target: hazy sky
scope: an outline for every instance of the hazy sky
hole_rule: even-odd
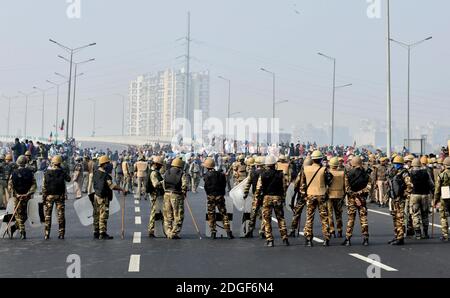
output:
[[[357,127],[361,118],[384,121],[386,117],[386,94],[385,1],[382,0],[382,19],[370,19],[367,15],[368,4],[366,0],[178,0],[130,0],[126,1],[96,0],[81,0],[81,19],[68,19],[66,12],[68,5],[65,0],[2,0],[0,4],[0,94],[16,96],[18,91],[31,92],[34,85],[47,88],[46,80],[62,81],[53,72],[68,74],[68,64],[55,56],[66,53],[47,39],[52,38],[68,46],[75,47],[94,42],[96,46],[84,50],[75,56],[75,61],[97,58],[95,62],[80,66],[80,71],[86,74],[78,79],[75,135],[90,135],[92,128],[92,105],[87,98],[97,99],[97,135],[119,134],[121,130],[121,99],[115,93],[127,94],[129,81],[141,73],[153,72],[170,67],[183,67],[183,60],[175,58],[185,53],[183,41],[175,41],[186,34],[186,12],[191,11],[193,71],[211,70],[211,116],[224,117],[226,113],[227,86],[217,75],[229,77],[232,82],[232,112],[241,112],[244,117],[267,117],[271,115],[272,83],[270,75],[259,70],[262,66],[277,73],[277,99],[290,101],[276,108],[282,127],[289,130],[292,125],[310,123],[318,126],[330,122],[332,63],[316,54],[320,51],[337,58],[337,84],[354,83],[351,87],[338,90],[336,96],[336,125]],[[407,42],[413,42],[432,35],[433,39],[415,48],[412,53],[412,126],[423,125],[430,121],[448,122],[450,87],[448,81],[450,77],[450,0],[395,0],[391,2],[392,37]],[[407,50],[392,44],[393,105],[393,121],[402,128],[406,125],[406,108]],[[37,94],[30,99],[28,131],[37,136],[40,132],[41,96]],[[24,98],[20,97],[14,101],[15,105],[12,109],[12,132],[23,128]],[[46,99],[45,122],[47,135],[55,120],[55,90],[50,90]],[[67,90],[67,84],[61,88],[60,119],[65,118]],[[5,120],[0,120],[0,133],[5,134]],[[6,119],[7,109],[1,108],[0,119]]]

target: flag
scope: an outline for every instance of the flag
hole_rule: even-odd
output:
[[[64,123],[65,125],[64,120],[65,119],[62,119],[61,126],[60,125],[60,130],[63,131],[64,129]]]

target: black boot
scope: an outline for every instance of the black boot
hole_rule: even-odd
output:
[[[266,242],[266,246],[269,247],[274,247],[274,241],[272,240],[270,240]]]
[[[290,244],[288,240],[288,238],[285,238],[283,241],[283,243],[287,246],[291,245]]]
[[[364,246],[368,246],[369,244],[369,238],[368,237],[364,237],[362,245]]]
[[[345,238],[344,242],[340,245],[344,246],[351,246],[351,243],[350,238]]]
[[[325,247],[330,246],[329,242],[331,241],[328,239],[324,240],[324,241],[322,245]]]
[[[149,238],[155,238],[155,236],[154,232],[149,232],[148,235]]]
[[[291,230],[288,236],[288,237],[295,238],[296,234],[296,231],[295,230]]]
[[[216,232],[211,232],[211,239],[216,239]]]
[[[109,240],[113,239],[113,236],[108,235],[106,232],[102,232],[104,233],[100,233],[99,238],[101,240]]]
[[[17,227],[15,224],[10,227],[10,232],[9,230],[10,234],[10,238],[13,238],[14,233],[17,231]]]
[[[416,240],[420,240],[422,237],[421,230],[419,229],[417,230],[415,230],[415,238]]]
[[[399,246],[400,245],[404,245],[404,240],[402,237],[401,239],[397,239],[397,240],[391,243],[391,245]]]
[[[20,238],[21,240],[25,240],[26,238],[26,232],[25,231],[21,231],[20,234]]]
[[[310,247],[314,246],[313,245],[312,240],[310,239],[306,239],[305,242],[305,246]]]
[[[428,232],[428,227],[425,228],[424,226],[424,233],[422,237],[422,239],[430,239]]]
[[[174,239],[177,240],[182,238],[178,235],[172,235],[171,239]]]
[[[338,238],[342,238],[343,236],[343,235],[342,231],[339,231],[338,234]]]
[[[95,239],[99,239],[99,237],[100,233],[98,232],[94,232],[93,235],[94,240]]]
[[[227,235],[228,239],[234,239],[234,237],[232,233],[232,231],[227,231]]]
[[[65,233],[60,233],[58,237],[58,239],[63,240],[64,240],[65,235],[63,234]]]

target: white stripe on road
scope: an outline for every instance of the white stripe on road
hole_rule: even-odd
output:
[[[132,255],[130,256],[129,267],[128,272],[139,272],[140,270],[140,255]]]
[[[397,271],[399,271],[396,269],[386,265],[379,262],[363,256],[359,254],[355,253],[350,253],[349,255],[376,266],[387,271],[392,271],[390,272]]]
[[[141,223],[141,217],[140,216],[136,216],[135,219],[135,223],[136,225],[140,225]]]
[[[204,189],[204,187],[203,186],[199,186],[199,188]]]
[[[140,207],[135,207],[135,213],[140,213]]]
[[[316,237],[313,237],[313,241],[320,243],[322,243],[325,241],[321,239]],[[272,221],[276,223],[278,223],[277,219],[273,217],[272,216]],[[304,233],[303,232],[299,232],[299,236],[300,235],[304,236]]]
[[[134,232],[133,239],[133,243],[141,243],[141,232]]]
[[[139,200],[135,200],[135,204],[137,205],[141,202]]]
[[[389,216],[391,216],[391,214],[389,213],[378,211],[379,210],[368,209],[368,211],[379,214]],[[435,227],[442,228],[442,226],[438,224],[434,224]],[[450,228],[449,229],[450,231]]]

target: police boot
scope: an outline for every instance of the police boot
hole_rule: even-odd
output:
[[[351,246],[351,242],[349,237],[348,239],[347,236],[344,241],[341,245],[344,246]]]
[[[60,233],[58,237],[58,239],[63,240],[64,240],[65,235],[63,234],[65,233]]]
[[[95,239],[99,239],[99,234],[100,236],[99,232],[94,232],[93,235],[94,240]]]
[[[325,247],[330,246],[329,242],[330,244],[330,240],[329,239],[325,239],[327,240],[324,240],[323,244],[321,245]]]
[[[174,239],[177,240],[182,238],[178,235],[172,235],[171,239]]]
[[[364,246],[368,246],[369,244],[369,238],[368,237],[364,237],[362,245]]]
[[[285,238],[283,241],[283,243],[287,246],[291,245],[290,244],[288,240],[288,238]]]
[[[155,238],[155,236],[153,232],[149,232],[148,235],[149,238]]]
[[[26,238],[26,232],[25,231],[21,231],[20,234],[20,238],[21,240],[25,240]]]
[[[414,236],[414,234],[415,234],[413,229],[409,228],[408,227],[406,234],[406,236]]]
[[[400,245],[404,245],[404,239],[402,238],[400,239],[396,239],[396,241],[392,242],[391,245],[395,245],[396,246]]]
[[[305,242],[305,246],[310,247],[314,246],[313,245],[312,240],[310,239],[306,239]]]
[[[338,238],[342,238],[343,237],[343,233],[344,232],[340,231],[338,233]]]
[[[12,239],[14,234],[17,230],[17,227],[15,224],[11,226],[9,230],[10,239],[11,237]]]
[[[113,237],[109,235],[105,232],[101,233],[100,232],[99,239],[102,240],[109,240],[113,239]]]
[[[266,242],[266,246],[269,247],[274,247],[274,241],[272,240],[270,240]]]
[[[424,228],[424,233],[422,237],[422,239],[430,239],[428,232],[428,227]]]
[[[415,230],[415,238],[416,240],[420,240],[422,237],[421,231],[422,230],[419,229]]]
[[[216,232],[211,232],[211,239],[216,239]]]
[[[227,231],[227,235],[228,239],[234,239],[234,237],[232,233],[232,231]]]
[[[260,230],[259,235],[261,239],[265,239],[265,233],[261,231]]]

